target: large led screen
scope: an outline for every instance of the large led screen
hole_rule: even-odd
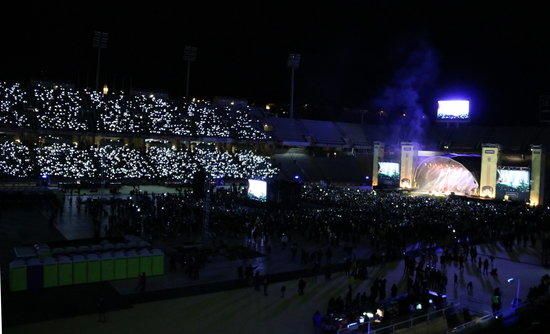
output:
[[[496,189],[498,198],[507,198],[513,200],[515,199],[520,200],[526,200],[529,198],[530,184],[530,174],[528,170],[524,169],[520,169],[498,168],[497,186]]]
[[[470,117],[470,106],[468,100],[446,100],[442,101],[438,101],[437,119],[441,121],[468,121]]]
[[[248,197],[251,199],[260,201],[265,202],[267,199],[267,182],[265,181],[249,179],[248,182]]]
[[[389,186],[399,186],[400,171],[400,167],[399,163],[391,162],[379,162],[378,181],[380,185]]]

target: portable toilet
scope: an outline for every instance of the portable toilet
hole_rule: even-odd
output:
[[[106,253],[102,253],[100,257],[101,261],[101,280],[104,281],[113,280],[114,278],[114,263],[112,255],[110,252],[104,252]]]
[[[127,258],[124,252],[122,251],[116,251],[114,255],[114,273],[115,279],[126,279],[127,277]]]
[[[60,256],[58,259],[58,277],[59,281],[58,282],[60,286],[73,284],[73,263],[69,257],[67,256]]]
[[[139,256],[135,250],[130,250],[125,252],[127,259],[127,278],[137,278],[141,272],[140,271],[140,260]]]
[[[58,275],[59,277],[58,270],[58,265],[57,260],[51,257],[46,257],[48,258],[43,259],[43,285],[45,288],[58,286]]]
[[[78,284],[87,283],[87,262],[84,256],[82,255],[78,254],[72,256],[73,266],[73,284]]]
[[[12,261],[9,265],[9,271],[10,291],[22,291],[27,289],[27,266],[26,261],[19,259]]]
[[[43,286],[43,266],[41,261],[37,258],[31,258],[27,260],[27,286],[29,290],[40,290]]]
[[[151,251],[152,257],[152,275],[163,275],[164,273],[164,254],[162,250],[158,249],[154,249]]]
[[[152,274],[152,256],[148,249],[142,249],[138,252],[140,259],[140,274],[145,272],[146,276],[151,276]]]
[[[87,264],[87,282],[91,283],[92,282],[97,282],[101,281],[101,264],[99,256],[97,254],[91,253],[86,256]]]

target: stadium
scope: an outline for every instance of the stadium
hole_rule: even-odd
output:
[[[113,182],[117,184],[190,184],[197,172],[202,169],[213,179],[244,181],[248,179],[264,179],[292,182],[326,182],[347,185],[413,190],[424,193],[465,195],[488,198],[524,200],[534,206],[543,202],[546,162],[542,148],[550,139],[544,127],[515,130],[504,128],[485,128],[467,125],[448,128],[453,120],[446,116],[420,134],[403,124],[396,128],[337,122],[271,117],[261,110],[234,101],[176,100],[144,95],[105,94],[51,84],[36,83],[28,85],[2,83],[2,169],[1,177],[16,184],[36,181],[70,184]],[[395,177],[387,177],[385,168],[393,168]],[[423,142],[409,142],[415,137],[422,137]],[[509,138],[512,132],[526,134]],[[348,172],[341,175],[340,168],[345,168]],[[384,182],[378,183],[380,173]]]
[[[316,4],[314,8],[301,4],[186,4],[185,8],[155,3],[151,6],[34,4],[9,13],[24,23],[4,28],[6,52],[0,53],[0,333],[8,333],[126,333],[353,334],[412,333],[546,333],[550,327],[550,216],[547,149],[550,145],[550,96],[547,85],[548,29],[530,14],[526,25],[510,25],[522,16],[517,7],[504,15],[463,4],[384,4],[368,1],[361,3]]]

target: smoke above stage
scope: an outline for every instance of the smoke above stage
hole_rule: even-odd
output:
[[[458,195],[465,195],[470,196],[475,195],[478,188],[478,183],[473,175],[465,166],[449,157],[438,156],[425,160],[417,167],[415,178],[418,192],[437,194],[441,193],[446,194],[454,193]]]

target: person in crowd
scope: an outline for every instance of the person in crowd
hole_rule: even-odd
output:
[[[286,287],[284,284],[282,286],[281,284],[280,293],[281,298],[284,298],[285,297]]]
[[[322,322],[323,317],[321,313],[317,310],[314,314],[312,319],[313,321],[314,333],[317,334],[321,334]]]
[[[106,310],[105,301],[104,297],[100,296],[97,300],[97,304],[98,318],[98,322],[103,323],[107,322],[106,321]]]
[[[303,297],[307,282],[306,284],[306,282],[303,278],[300,278],[298,282],[298,294]]]
[[[145,292],[146,288],[146,274],[147,273],[143,272],[139,275],[138,279],[138,283],[136,287],[136,291],[140,293],[141,293]]]
[[[267,275],[264,275],[263,282],[263,292],[264,296],[268,296],[268,285],[269,283]]]
[[[398,289],[396,284],[394,283],[391,288],[391,297],[392,299],[396,298]]]

